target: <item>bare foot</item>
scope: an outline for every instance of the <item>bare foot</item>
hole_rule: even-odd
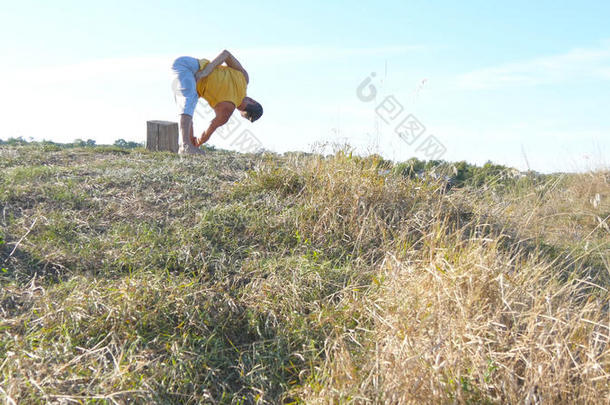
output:
[[[179,149],[178,153],[181,154],[194,154],[205,155],[204,151],[191,145],[183,144],[182,144]]]

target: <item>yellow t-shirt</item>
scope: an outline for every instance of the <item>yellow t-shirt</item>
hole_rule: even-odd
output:
[[[226,101],[232,102],[236,107],[241,104],[246,95],[247,84],[244,76],[242,72],[226,66],[218,66],[206,77],[200,80],[197,84],[197,90],[199,97],[203,97],[210,105],[213,109],[219,102]],[[209,62],[206,58],[199,61],[200,69],[203,69]]]

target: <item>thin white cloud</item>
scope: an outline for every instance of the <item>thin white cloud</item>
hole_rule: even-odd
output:
[[[113,58],[106,58],[62,65],[48,66],[39,66],[33,69],[5,70],[0,69],[0,74],[9,82],[25,82],[30,85],[45,85],[69,82],[85,81],[95,78],[120,76],[124,77],[169,75],[171,64],[174,58],[181,55],[157,55],[151,56]],[[251,62],[259,64],[285,64],[353,57],[367,57],[402,54],[422,49],[419,45],[398,45],[394,46],[351,48],[316,46],[276,47],[248,48],[231,50],[236,56],[246,58]],[[193,54],[193,56],[212,58],[222,50],[214,50],[209,54],[205,55]]]
[[[3,77],[8,81],[13,82],[20,82],[29,85],[47,85],[68,82],[86,81],[93,78],[123,76],[133,76],[149,74],[151,73],[164,72],[169,75],[171,61],[171,57],[148,56],[148,57],[107,58],[94,60],[89,60],[70,64],[50,66],[39,66],[33,69],[21,69],[13,71],[5,71],[1,72]]]
[[[115,137],[131,138],[144,136],[142,123],[149,119],[175,119],[175,108],[170,86],[170,67],[174,58],[181,55],[158,54],[128,57],[103,58],[56,65],[39,65],[34,68],[21,68],[0,66],[0,109],[9,119],[1,137],[20,136],[68,141],[78,138],[91,138],[103,142],[112,142]],[[299,66],[344,58],[366,57],[370,55],[393,55],[416,50],[411,46],[392,46],[373,48],[346,48],[315,46],[230,49],[234,54],[249,66],[255,66],[259,69],[280,63],[288,65],[288,71]],[[213,58],[220,49],[188,52],[193,56]]]
[[[389,46],[348,48],[340,47],[316,46],[264,47],[258,48],[239,49],[235,50],[236,55],[243,55],[247,57],[262,58],[276,62],[289,61],[315,60],[345,58],[350,57],[366,57],[401,54],[407,53],[424,49],[422,45],[393,45]]]
[[[600,47],[591,49],[574,49],[562,54],[536,58],[528,60],[475,70],[458,76],[457,81],[458,86],[464,89],[491,89],[512,86],[532,86],[582,80],[610,80],[610,44],[604,42]]]
[[[596,73],[599,77],[604,78],[602,79],[610,80],[610,67],[606,68],[602,68],[597,70]]]

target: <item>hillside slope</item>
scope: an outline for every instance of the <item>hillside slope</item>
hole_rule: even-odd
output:
[[[418,178],[374,157],[360,159],[342,151],[331,157],[298,154],[253,156],[212,150],[203,158],[98,147],[65,149],[29,146],[0,148],[0,397],[9,403],[83,403],[98,400],[103,403],[330,403],[437,403],[441,402],[478,403],[591,403],[610,400],[609,296],[610,280],[610,172],[526,178],[499,176],[451,189],[425,176]]]

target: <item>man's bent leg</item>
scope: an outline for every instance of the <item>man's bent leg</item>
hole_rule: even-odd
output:
[[[181,144],[178,153],[188,153],[192,154],[197,153],[203,154],[203,151],[195,147],[193,142],[194,136],[192,135],[193,129],[193,124],[192,119],[198,99],[198,95],[196,89],[196,84],[194,76],[194,71],[198,70],[198,60],[188,57],[182,57],[175,60],[172,69],[175,77],[174,82],[175,99],[180,113],[180,122]]]

